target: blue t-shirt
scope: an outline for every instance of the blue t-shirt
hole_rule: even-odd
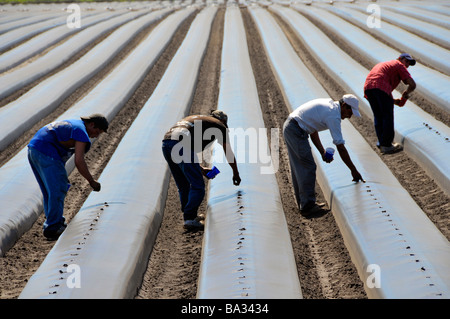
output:
[[[73,139],[77,141],[85,142],[87,143],[85,152],[87,152],[91,146],[91,142],[87,132],[83,120],[72,119],[70,120],[66,120],[53,122],[41,128],[34,136],[31,140],[28,146],[33,148],[52,158],[61,160],[65,163],[74,153],[74,148],[65,148],[59,141],[67,141]]]

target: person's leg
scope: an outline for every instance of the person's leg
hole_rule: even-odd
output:
[[[376,134],[378,138],[379,146],[387,147],[391,147],[394,137],[394,121],[393,106],[394,108],[393,99],[388,94],[378,89],[365,90],[365,94],[368,100],[374,115],[374,123]]]
[[[181,168],[178,164],[173,161],[172,154],[173,146],[179,142],[177,141],[167,140],[163,141],[162,152],[163,150],[163,155],[167,162],[170,170],[177,186],[178,191],[181,205],[181,211],[184,212],[184,209],[187,203],[189,198],[189,194],[190,186],[189,182],[186,178]]]
[[[43,196],[43,202],[44,212],[47,212],[48,208],[48,194],[43,181],[42,180],[39,174],[37,167],[34,162],[36,161],[35,156],[33,156],[33,154],[34,150],[29,148],[28,151],[28,160],[31,167],[34,175],[37,181]],[[47,213],[44,214],[47,215]]]
[[[380,93],[381,107],[381,111],[383,115],[383,124],[382,122],[383,130],[383,140],[379,142],[382,146],[386,146],[388,147],[392,146],[395,134],[394,127],[394,103],[393,99],[389,95],[384,92]]]
[[[56,231],[65,225],[65,219],[63,215],[64,209],[64,200],[67,193],[68,178],[64,163],[58,160],[55,160],[31,148],[30,147],[29,157],[33,170],[40,186],[47,199],[44,212],[45,212],[46,219],[44,223],[44,230],[46,233]]]
[[[295,120],[287,121],[286,122],[283,129],[284,137],[287,146],[290,162],[291,171],[297,202],[300,210],[302,210],[306,207],[315,203],[316,199],[315,193],[316,165],[312,155],[307,133],[299,127]]]
[[[373,89],[365,91],[365,95],[367,98],[371,107],[374,117],[374,126],[376,134],[378,139],[378,143],[377,146],[380,146],[383,139],[383,115],[381,105],[382,103],[377,92],[378,90]]]
[[[205,185],[202,172],[195,153],[192,153],[191,158],[191,162],[182,162],[180,165],[185,177],[188,181],[190,186],[189,191],[188,201],[184,208],[184,220],[192,220],[196,218],[198,209],[202,202],[204,198],[205,194]]]

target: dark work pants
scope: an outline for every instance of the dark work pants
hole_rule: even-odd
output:
[[[184,220],[193,220],[197,215],[197,211],[203,200],[205,195],[205,185],[203,177],[196,153],[189,149],[181,148],[173,148],[180,142],[173,140],[164,140],[162,143],[162,152],[168,164],[177,186],[179,194]],[[188,157],[184,157],[182,156],[189,152]],[[179,160],[183,157],[185,160]],[[176,154],[173,153],[174,150]]]
[[[392,97],[384,91],[377,89],[369,89],[364,92],[369,102],[374,115],[374,123],[376,134],[378,138],[379,145],[388,147],[391,146],[394,139],[395,132],[394,129],[394,101]]]

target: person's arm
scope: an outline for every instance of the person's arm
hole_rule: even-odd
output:
[[[237,186],[240,184],[241,180],[238,169],[235,157],[232,149],[229,143],[225,142],[222,145],[225,154],[228,162],[233,172],[233,184]]]
[[[394,104],[400,106],[400,107],[404,106],[409,97],[410,93],[414,91],[416,87],[416,85],[415,81],[411,78],[407,78],[407,79],[403,81],[406,85],[408,85],[407,89],[402,93],[402,97],[399,99],[394,99]]]
[[[352,161],[344,144],[338,144],[337,147],[339,154],[343,161],[351,171],[352,177],[353,177],[353,181],[357,182],[361,180],[363,182],[365,182],[360,174],[354,165]]]
[[[409,78],[404,81],[403,82],[408,86],[406,90],[402,93],[402,98],[407,99],[409,98],[410,93],[411,93],[415,90],[416,86],[416,85],[415,81],[411,78]]]
[[[203,176],[207,176],[206,175],[211,169],[207,167],[205,167],[201,165],[200,164],[200,168]]]
[[[84,157],[85,155],[86,143],[84,142],[79,141],[75,141],[75,165],[82,176],[87,180],[94,191],[100,191],[101,186],[92,176],[89,170],[86,162]]]
[[[311,140],[321,155],[323,160],[324,161],[328,163],[332,162],[333,160],[333,158],[329,159],[325,157],[326,150],[324,148],[321,142],[319,135],[317,131],[316,131],[310,134],[310,136]]]

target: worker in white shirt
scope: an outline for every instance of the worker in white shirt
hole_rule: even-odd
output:
[[[341,120],[349,118],[353,115],[360,117],[358,105],[359,103],[358,99],[352,94],[345,94],[338,102],[328,98],[321,98],[310,101],[300,106],[292,112],[284,123],[283,132],[288,151],[290,163],[293,184],[298,205],[302,215],[306,217],[311,215],[321,210],[321,204],[316,203],[315,187],[316,175],[316,166],[308,139],[309,136],[314,145],[320,153],[324,161],[330,163],[333,159],[328,157],[319,137],[318,131],[329,130],[340,156],[351,172],[354,182],[364,181],[362,177],[354,165],[347,151],[341,130]]]

